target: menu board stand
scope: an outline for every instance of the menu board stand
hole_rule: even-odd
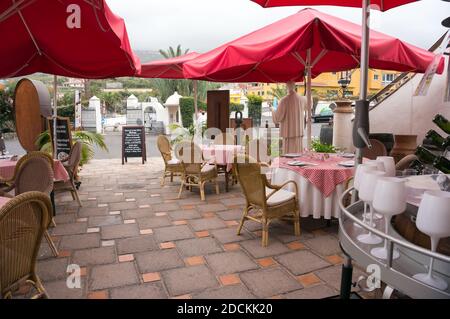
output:
[[[146,154],[145,130],[144,126],[140,125],[138,126],[122,126],[122,166],[126,162],[128,158],[135,157],[142,157],[142,165],[147,161]]]
[[[70,118],[66,117],[61,117],[57,116],[56,121],[56,136],[57,140],[56,151],[54,149],[53,152],[54,158],[59,160],[63,160],[67,159],[70,153],[72,145],[72,138],[71,129]],[[50,134],[50,141],[53,150],[54,133],[53,127],[54,121],[52,117],[47,117],[47,126],[49,130]]]

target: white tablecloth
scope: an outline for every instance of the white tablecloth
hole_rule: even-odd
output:
[[[292,170],[281,168],[273,168],[271,176],[271,182],[274,184],[282,184],[289,180],[294,180],[297,184],[299,188],[299,198],[300,216],[305,217],[312,216],[317,219],[323,217],[327,219],[334,217],[338,218],[340,213],[339,206],[339,199],[345,189],[345,182],[337,185],[333,193],[327,197],[324,197],[323,193],[315,186],[299,174]],[[286,190],[294,191],[293,185],[286,186]]]

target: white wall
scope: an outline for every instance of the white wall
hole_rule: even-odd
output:
[[[416,75],[396,92],[383,101],[375,108],[370,113],[370,129],[371,133],[382,133],[405,134],[418,135],[417,142],[419,145],[429,129],[434,129],[439,133],[445,137],[447,135],[439,129],[432,121],[435,115],[439,113],[443,115],[450,120],[450,102],[443,103],[447,76],[447,66],[449,62],[447,55],[444,74],[434,76],[432,83],[426,96],[420,96],[414,97],[413,94],[422,77],[422,73]]]

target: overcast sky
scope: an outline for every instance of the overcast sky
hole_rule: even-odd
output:
[[[156,50],[179,44],[184,48],[189,48],[193,51],[204,52],[226,42],[299,11],[302,7],[290,7],[265,9],[248,0],[106,0],[114,12],[124,18],[133,49],[138,50]],[[371,24],[372,28],[424,48],[431,46],[446,30],[441,24],[442,20],[450,15],[450,3],[439,0],[424,0],[396,8],[383,13],[372,10]],[[317,6],[316,9],[351,21],[360,24],[361,18],[361,9],[337,7]]]

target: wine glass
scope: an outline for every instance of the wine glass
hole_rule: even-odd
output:
[[[403,213],[406,209],[406,188],[405,186],[406,180],[394,177],[382,177],[378,179],[375,189],[373,200],[373,209],[384,215],[385,223],[385,233],[388,234],[389,232],[390,223],[392,216]],[[388,254],[387,243],[387,239],[385,239],[384,246],[371,249],[371,254],[376,257],[382,259],[387,259]],[[399,252],[394,249],[392,258],[395,259],[399,257]]]
[[[395,161],[393,157],[387,156],[378,156],[376,160],[382,162],[384,165],[384,169],[386,173],[386,176],[391,177],[395,177],[396,173],[395,165]]]
[[[360,183],[362,177],[362,173],[366,171],[376,171],[377,167],[376,163],[365,163],[357,166],[356,171],[354,177],[354,187],[356,191],[359,191]],[[367,218],[369,217],[367,213],[367,205],[364,201],[363,205],[364,207],[363,216],[363,223],[367,223]],[[354,226],[361,228],[360,224],[354,223]],[[375,223],[370,226],[375,226]]]
[[[435,253],[440,239],[450,236],[450,192],[440,191],[426,191],[424,194],[421,202],[419,208],[416,221],[416,225],[419,230],[429,236],[431,240],[431,250]],[[448,286],[446,281],[432,274],[434,259],[431,257],[428,269],[428,273],[420,273],[413,276],[416,279],[440,290],[446,290]]]
[[[363,172],[361,177],[359,195],[360,199],[369,205],[370,211],[369,225],[373,225],[373,206],[372,204],[374,196],[374,186],[379,178],[385,176],[386,172],[376,171],[366,171],[368,172]],[[362,234],[357,237],[358,241],[367,244],[378,244],[382,242],[381,238],[373,234],[370,230],[368,234]]]

